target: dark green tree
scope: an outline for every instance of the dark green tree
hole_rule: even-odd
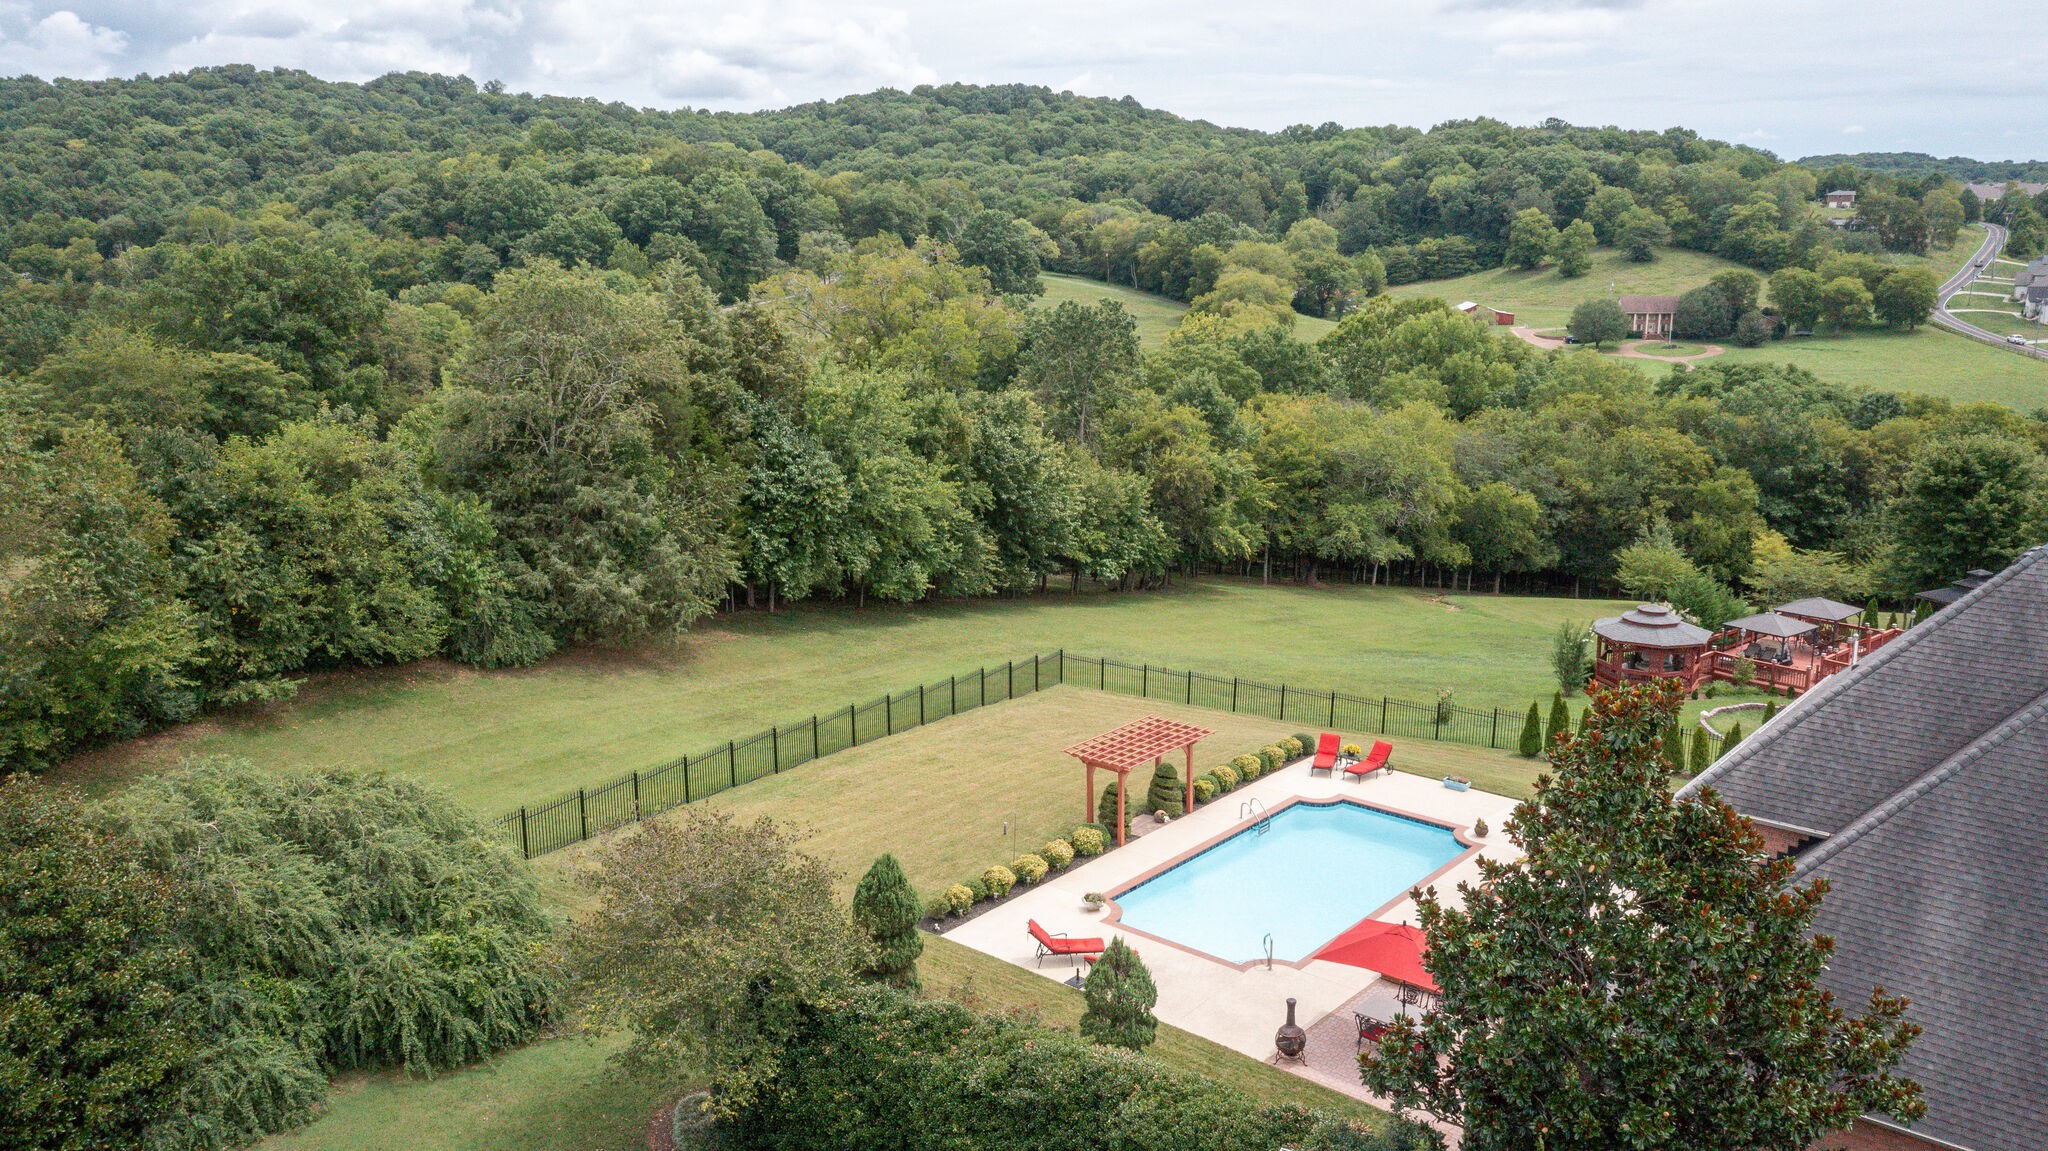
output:
[[[1737,314],[1729,307],[1726,295],[1717,287],[1709,285],[1692,289],[1680,296],[1673,322],[1673,336],[1684,339],[1717,339],[1726,336],[1733,331]]]
[[[1048,239],[1029,223],[995,211],[983,210],[970,217],[956,244],[961,262],[982,267],[988,272],[990,287],[1005,295],[1035,296],[1042,293],[1040,248]]]
[[[1092,306],[1064,300],[1054,307],[1033,312],[1027,321],[1018,358],[1018,382],[1032,391],[1047,414],[1049,429],[1062,438],[1087,443],[1095,434],[1095,422],[1130,387],[1140,361],[1135,321],[1116,300],[1105,300]]]
[[[1546,754],[1554,754],[1559,736],[1571,730],[1572,726],[1571,713],[1562,693],[1554,693],[1545,729],[1544,746]]]
[[[1557,232],[1549,253],[1557,265],[1559,275],[1568,279],[1584,275],[1590,266],[1591,256],[1597,242],[1593,227],[1585,220],[1579,219]]]
[[[1893,1073],[1919,1028],[1904,1020],[1905,1001],[1873,991],[1862,1014],[1851,1016],[1819,985],[1833,944],[1812,932],[1826,884],[1793,885],[1791,860],[1773,857],[1749,823],[1711,794],[1679,802],[1670,793],[1658,741],[1683,701],[1677,685],[1663,682],[1600,693],[1587,728],[1554,755],[1554,767],[1507,828],[1525,854],[1512,863],[1484,859],[1481,884],[1461,886],[1456,906],[1427,891],[1418,900],[1419,923],[1431,941],[1426,964],[1444,994],[1435,1012],[1401,1019],[1362,1060],[1362,1082],[1394,1103],[1460,1125],[1468,1151],[1601,1151],[1622,1146],[1717,1151],[1797,1151],[1870,1111],[1912,1122],[1925,1111],[1918,1085]]]
[[[1688,767],[1690,775],[1697,776],[1704,772],[1711,764],[1713,756],[1707,731],[1703,728],[1695,726],[1691,734],[1691,746]]]
[[[1158,1023],[1152,1012],[1158,995],[1148,969],[1121,936],[1113,936],[1090,972],[1083,987],[1085,1006],[1079,1025],[1081,1035],[1093,1042],[1141,1050],[1153,1043]]]
[[[1507,238],[1504,260],[1506,267],[1521,269],[1533,269],[1549,258],[1556,245],[1559,233],[1548,215],[1538,208],[1524,208],[1514,219]]]
[[[185,894],[167,874],[145,868],[135,843],[98,825],[75,796],[17,774],[0,782],[0,999],[0,1146],[26,1149],[143,1146],[153,1124],[171,1114],[190,1069],[196,1038],[177,1015],[175,1001],[190,981],[190,957],[173,946],[170,927]]]
[[[1872,292],[1874,314],[1878,322],[1898,330],[1911,330],[1927,321],[1934,308],[1939,285],[1935,273],[1923,267],[1897,269],[1885,277]]]
[[[2048,470],[2034,446],[2004,436],[1981,433],[1937,440],[1923,445],[1916,453],[1886,517],[1894,524],[1896,546],[1889,560],[1889,584],[1895,592],[1906,594],[1945,583],[1974,568],[1997,570],[2048,534]]]
[[[1518,749],[1519,754],[1526,758],[1535,758],[1543,752],[1544,726],[1539,702],[1532,701],[1520,735]]]
[[[1737,745],[1743,737],[1743,731],[1741,723],[1737,720],[1730,728],[1722,740],[1720,751],[1720,755],[1725,755]]]
[[[866,975],[891,986],[914,988],[918,986],[916,962],[923,949],[923,939],[916,926],[922,912],[915,892],[894,855],[886,853],[879,857],[858,883],[852,902],[853,923],[872,943]]]
[[[1567,330],[1576,342],[1598,348],[1610,343],[1618,343],[1628,337],[1628,319],[1614,299],[1598,298],[1584,301],[1575,307],[1568,321]]]

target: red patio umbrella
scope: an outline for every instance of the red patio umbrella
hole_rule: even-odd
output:
[[[1433,993],[1441,992],[1423,965],[1422,958],[1427,950],[1426,935],[1421,929],[1406,925],[1367,920],[1350,929],[1314,954],[1313,958],[1367,969]]]

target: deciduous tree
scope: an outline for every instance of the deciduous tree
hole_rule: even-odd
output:
[[[1668,791],[1661,739],[1681,701],[1678,686],[1666,682],[1601,693],[1585,728],[1553,753],[1553,770],[1506,828],[1525,853],[1517,862],[1481,861],[1483,885],[1461,885],[1461,908],[1425,891],[1417,910],[1431,944],[1426,963],[1443,993],[1438,1009],[1421,1018],[1402,1017],[1362,1061],[1363,1083],[1396,1103],[1460,1125],[1470,1151],[1609,1149],[1622,1146],[1795,1151],[1875,1110],[1910,1122],[1925,1111],[1918,1086],[1894,1071],[1919,1029],[1904,1020],[1905,1002],[1874,990],[1860,1015],[1846,1013],[1820,986],[1832,943],[1811,931],[1826,885],[1793,885],[1791,860],[1773,857],[1750,824],[1710,793],[1678,803]]]

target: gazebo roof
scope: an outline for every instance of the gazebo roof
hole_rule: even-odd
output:
[[[1729,620],[1723,625],[1725,629],[1735,630],[1781,638],[1790,638],[1816,629],[1820,625],[1804,620],[1796,619],[1774,612],[1770,612]]]
[[[1780,605],[1773,610],[1779,613],[1836,623],[1843,622],[1863,613],[1864,608],[1823,597],[1810,597]]]
[[[1176,751],[1190,746],[1215,732],[1194,725],[1155,716],[1146,716],[1067,748],[1064,752],[1087,763],[1122,772],[1157,759],[1169,751]]]
[[[1591,628],[1597,635],[1614,642],[1640,647],[1667,648],[1697,647],[1705,645],[1712,636],[1707,630],[1684,620],[1668,608],[1660,605],[1644,604],[1619,617],[1595,620]]]

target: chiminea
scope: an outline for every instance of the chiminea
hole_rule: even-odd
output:
[[[1280,1055],[1285,1058],[1300,1059],[1305,1051],[1307,1037],[1305,1031],[1296,1024],[1295,1017],[1296,1000],[1290,996],[1287,1000],[1287,1016],[1285,1024],[1276,1032],[1275,1044]]]

